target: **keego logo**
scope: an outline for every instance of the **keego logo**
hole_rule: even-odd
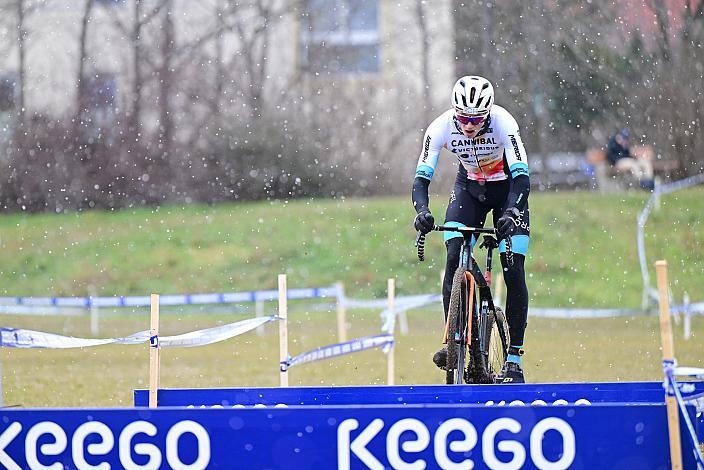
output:
[[[390,467],[395,469],[420,470],[427,468],[441,468],[449,470],[473,469],[476,463],[470,459],[448,455],[448,449],[455,454],[468,452],[476,446],[480,437],[471,422],[462,418],[453,418],[443,422],[435,431],[434,437],[423,422],[413,418],[406,418],[393,423],[386,433],[386,458]],[[489,468],[518,469],[523,468],[528,457],[534,466],[541,469],[566,469],[573,463],[576,453],[576,443],[574,431],[565,420],[553,417],[548,417],[536,423],[530,431],[529,453],[521,442],[509,439],[503,439],[497,442],[496,437],[499,432],[506,431],[515,434],[521,431],[522,427],[517,420],[510,418],[499,418],[489,423],[481,434],[482,453],[481,458],[482,464]],[[350,468],[351,457],[353,453],[364,465],[373,470],[382,470],[386,467],[377,457],[370,452],[367,446],[385,427],[384,421],[379,418],[373,420],[351,441],[351,433],[359,428],[359,422],[355,419],[347,419],[341,422],[337,430],[338,469],[345,470]],[[549,460],[544,456],[542,444],[544,435],[549,431],[556,431],[562,438],[563,452],[558,460]],[[429,462],[418,456],[414,457],[408,454],[421,453],[432,445],[434,461]],[[499,460],[496,455],[496,450],[511,455],[510,461]],[[400,443],[400,436],[404,433],[412,433],[414,438]],[[406,455],[402,458],[399,450],[403,450]],[[449,434],[453,433],[452,440],[448,440]]]
[[[86,456],[100,457],[110,453],[117,443],[120,465],[124,468],[138,468],[146,470],[155,470],[160,468],[163,459],[162,450],[154,444],[145,442],[132,442],[136,434],[144,434],[153,437],[158,433],[155,425],[146,421],[133,421],[123,428],[116,439],[111,429],[104,423],[97,421],[90,421],[82,424],[74,431],[72,436],[67,436],[65,430],[55,422],[43,421],[34,425],[28,430],[24,440],[24,454],[28,468],[61,469],[65,467],[58,461],[48,466],[40,462],[40,457],[45,463],[51,456],[58,457],[69,449],[73,465],[68,466],[74,468],[108,470],[111,466],[106,462],[91,466],[86,460]],[[206,430],[198,423],[188,420],[175,423],[166,434],[165,458],[169,468],[178,469],[200,470],[207,468],[211,458],[210,438]],[[18,422],[12,422],[0,435],[0,467],[12,470],[21,470],[21,466],[4,450],[21,433],[22,425]],[[198,455],[195,461],[187,464],[181,461],[178,450],[178,442],[184,434],[192,434],[197,441]],[[132,453],[149,458],[147,462],[139,465],[132,459]],[[86,437],[93,434],[100,436],[100,442],[85,445]],[[45,435],[51,436],[53,442],[39,445],[40,438]]]

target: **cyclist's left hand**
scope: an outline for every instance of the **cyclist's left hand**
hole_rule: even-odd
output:
[[[520,216],[520,212],[515,208],[508,208],[504,213],[498,220],[496,225],[497,233],[499,240],[504,239],[513,234],[515,230],[518,223],[518,219]]]

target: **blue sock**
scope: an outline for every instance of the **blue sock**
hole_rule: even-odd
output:
[[[523,356],[516,354],[508,354],[507,358],[507,362],[513,362],[519,364],[523,363],[522,362],[521,357]],[[523,349],[523,345],[511,345],[511,348],[519,349]]]

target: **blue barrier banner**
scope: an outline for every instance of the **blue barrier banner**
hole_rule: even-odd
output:
[[[381,404],[478,404],[507,405],[532,404],[537,401],[536,405],[549,404],[567,405],[611,402],[652,403],[664,403],[665,392],[662,382],[610,382],[604,383],[572,383],[493,385],[451,385],[316,387],[179,389],[159,389],[158,394],[158,406],[222,406],[226,407],[263,405],[267,406],[286,405],[346,405],[363,404],[368,405]],[[679,386],[685,398],[704,394],[704,382],[680,382]],[[148,406],[148,390],[134,390],[134,406]]]
[[[514,468],[614,468],[653,469],[670,467],[665,404],[629,405],[608,404],[585,407],[487,407],[472,405],[418,405],[331,407],[300,407],[284,409],[180,409],[0,410],[0,464],[7,469],[36,468],[120,468],[257,469],[262,468],[295,470],[333,468],[495,468],[504,465]],[[683,440],[684,468],[692,468],[691,445]]]

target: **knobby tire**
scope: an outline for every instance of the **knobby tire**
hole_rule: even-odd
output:
[[[486,366],[488,374],[494,378],[498,375],[506,360],[509,343],[509,331],[507,321],[503,310],[495,306],[495,310],[489,312],[487,324],[483,326],[483,332],[487,338],[484,356],[488,358]]]
[[[463,341],[458,345],[455,340],[458,330],[460,315],[464,307],[466,287],[466,269],[462,267],[458,267],[454,274],[453,279],[448,310],[447,329],[447,351],[446,374],[446,384],[452,384],[457,383],[457,379],[461,379],[463,371],[457,371],[458,358],[460,357],[460,347],[467,349]]]

